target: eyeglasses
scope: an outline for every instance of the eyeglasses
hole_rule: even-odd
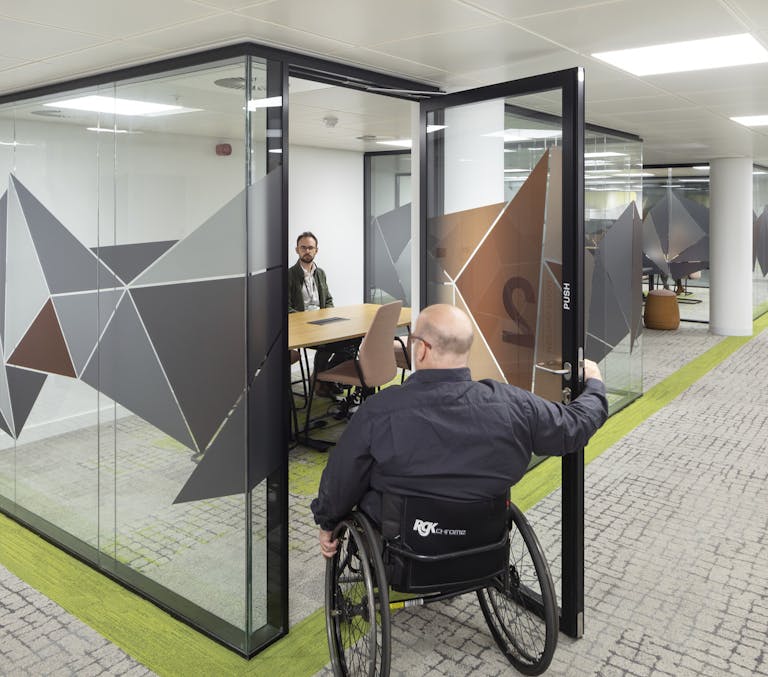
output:
[[[419,336],[410,333],[409,338],[411,340],[417,340],[422,342],[426,347],[430,349],[432,348],[432,344],[423,338]]]
[[[316,250],[316,246],[308,246],[300,245],[299,244],[298,249],[302,251],[309,252]]]

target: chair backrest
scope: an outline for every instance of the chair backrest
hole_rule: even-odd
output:
[[[394,589],[404,592],[422,592],[443,591],[470,586],[489,579],[505,570],[508,564],[508,504],[506,496],[471,502],[422,497],[385,494],[382,501],[382,520],[381,529],[389,583]]]
[[[396,377],[397,369],[392,343],[403,301],[396,301],[379,307],[367,332],[361,342],[358,354],[358,361],[367,387],[376,387],[384,385]]]

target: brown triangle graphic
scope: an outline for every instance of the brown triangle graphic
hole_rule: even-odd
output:
[[[35,369],[40,371],[72,377],[77,377],[51,300],[49,299],[25,334],[9,359],[8,364]]]

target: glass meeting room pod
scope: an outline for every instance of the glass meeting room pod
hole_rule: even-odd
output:
[[[239,653],[250,656],[288,631],[287,345],[285,271],[288,260],[288,68],[322,77],[335,65],[247,43],[0,98],[0,247],[0,344],[0,510]],[[414,89],[411,82],[378,74],[376,84],[391,89]],[[338,67],[343,76],[359,88],[366,73],[352,67]],[[356,298],[362,300],[362,273]],[[362,185],[362,160],[356,168]]]
[[[289,223],[289,75],[314,83],[339,72],[352,89],[375,88],[426,92],[424,85],[245,44],[0,98],[0,244],[2,248],[0,419],[0,510],[244,656],[253,654],[288,631],[288,378],[285,272],[299,223]],[[431,257],[417,218],[411,233],[421,261]],[[434,300],[423,290],[415,296],[421,306]],[[562,357],[552,348],[544,364]],[[416,288],[421,272],[411,269]],[[357,300],[367,299],[360,283]]]

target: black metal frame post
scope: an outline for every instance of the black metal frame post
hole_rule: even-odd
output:
[[[577,397],[583,389],[583,350],[585,338],[584,247],[584,72],[581,67],[570,71],[563,86],[563,258],[563,310],[562,339],[563,361],[573,365],[570,378],[564,378],[564,387],[570,387],[572,397]],[[562,551],[561,630],[571,637],[582,637],[584,628],[584,449],[578,452],[564,456],[562,460]]]

